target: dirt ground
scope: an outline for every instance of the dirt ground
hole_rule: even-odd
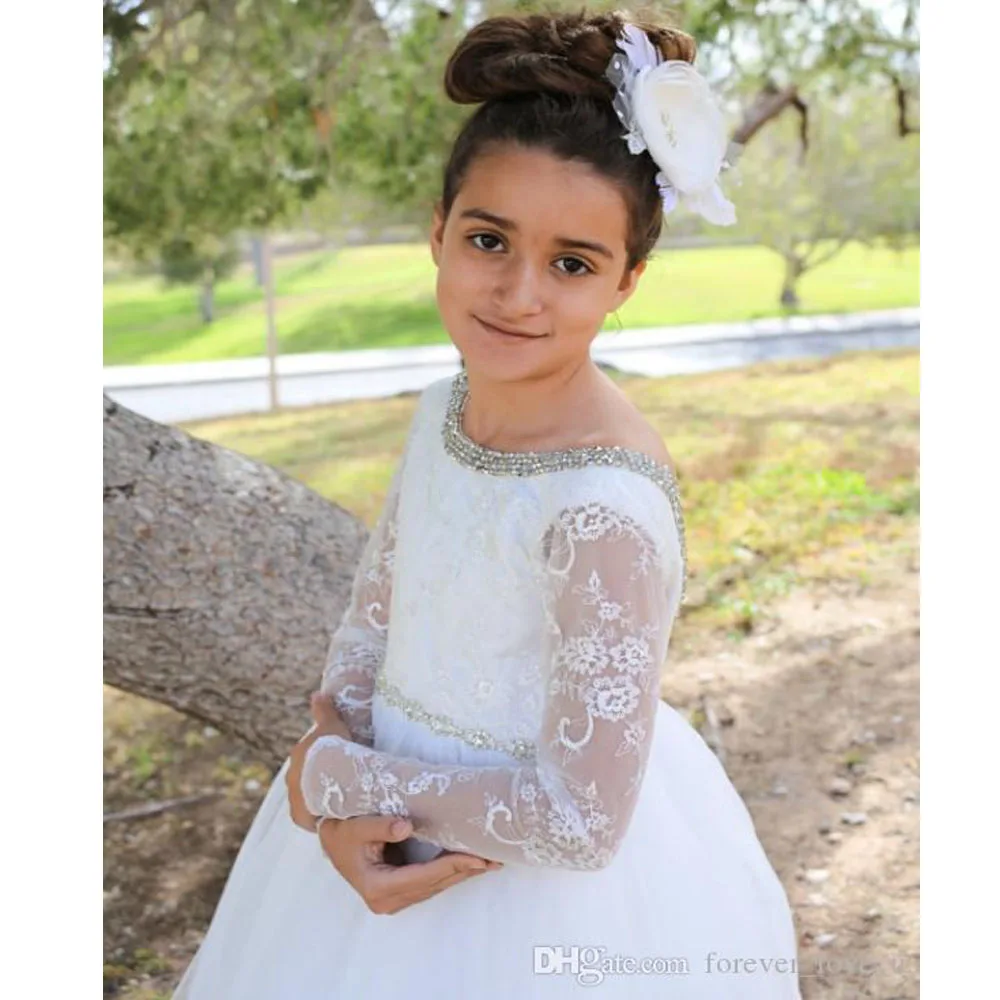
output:
[[[880,564],[867,583],[815,583],[795,590],[766,607],[748,635],[709,633],[678,622],[662,694],[675,707],[687,713],[717,752],[752,813],[763,844],[788,893],[797,921],[803,998],[905,1000],[918,997],[918,721],[919,575],[914,543]],[[166,999],[202,937],[242,838],[266,789],[270,774],[240,744],[162,706],[105,689],[106,814],[146,802],[211,792],[216,798],[146,818],[105,823],[105,995],[132,1000]]]
[[[919,568],[911,554],[882,566],[873,584],[817,584],[795,591],[775,604],[751,636],[737,644],[715,636],[691,637],[684,652],[676,653],[663,688],[667,702],[693,710],[703,736],[713,745],[753,816],[760,838],[789,896],[799,934],[799,970],[803,998],[913,1000],[919,996]]]

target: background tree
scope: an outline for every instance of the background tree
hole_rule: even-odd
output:
[[[893,131],[892,110],[878,92],[853,92],[812,113],[811,138],[805,157],[796,156],[799,140],[797,124],[790,119],[774,123],[746,149],[737,172],[739,187],[732,191],[740,206],[739,231],[781,255],[785,265],[780,297],[782,305],[794,309],[800,305],[797,286],[802,275],[828,261],[854,240],[869,244],[883,239],[900,248],[916,238],[919,212],[919,148],[915,142],[899,142]]]
[[[743,114],[733,136],[738,143],[747,144],[764,126],[787,110],[798,123],[802,155],[808,147],[810,110],[858,85],[877,89],[897,117],[897,133],[902,138],[918,130],[916,120],[919,97],[919,8],[917,0],[682,0],[676,5],[682,25],[699,40],[700,62],[716,89],[741,105]]]
[[[214,318],[214,289],[216,283],[232,274],[239,264],[241,257],[240,250],[233,242],[213,239],[209,236],[198,246],[188,237],[178,237],[167,243],[160,251],[160,270],[167,284],[200,284],[199,304],[203,322],[210,323]]]
[[[225,256],[223,249],[237,231],[265,231],[288,220],[331,180],[333,106],[339,85],[349,84],[357,62],[384,44],[385,35],[367,0],[141,0],[105,0],[104,219],[108,244],[126,248],[136,261],[159,260],[177,275],[178,248],[184,248],[185,272],[202,287],[203,311],[209,317],[211,290]]]

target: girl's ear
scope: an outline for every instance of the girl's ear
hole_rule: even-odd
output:
[[[613,312],[620,308],[631,296],[637,287],[639,279],[646,268],[647,260],[641,260],[632,270],[626,270],[618,287],[611,307],[608,311]]]
[[[434,204],[430,236],[430,246],[434,262],[436,266],[440,266],[444,234],[445,220],[442,203],[438,201]]]

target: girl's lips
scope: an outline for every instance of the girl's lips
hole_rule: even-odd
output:
[[[534,335],[510,332],[501,328],[495,326],[483,320],[477,316],[474,316],[477,322],[489,332],[509,339],[520,339],[524,340],[539,339],[545,335]]]

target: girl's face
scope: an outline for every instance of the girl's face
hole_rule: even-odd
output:
[[[446,221],[439,205],[435,208],[431,239],[432,254],[437,268],[437,302],[444,326],[470,369],[504,381],[544,375],[581,363],[607,316],[631,297],[646,262],[626,270],[627,207],[616,186],[583,163],[562,160],[544,151],[507,147],[481,156],[471,164]]]

